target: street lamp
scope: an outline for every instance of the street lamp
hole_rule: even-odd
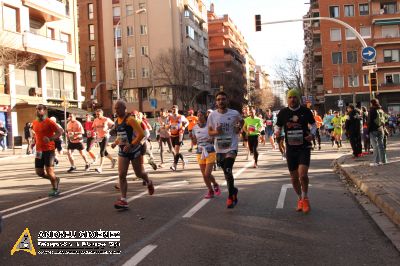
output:
[[[118,49],[118,41],[117,43],[118,37],[118,31],[120,27],[121,19],[121,17],[115,27],[114,39],[115,43],[115,55],[116,73],[116,78],[117,82],[116,86],[117,90],[117,99],[120,99],[120,86],[119,82],[120,82],[119,70]],[[135,11],[135,14],[139,14],[144,13],[147,11],[145,8],[143,8]],[[121,57],[122,59],[123,54],[122,52]],[[121,39],[122,37],[122,32],[121,34]],[[126,18],[127,16],[123,17]]]

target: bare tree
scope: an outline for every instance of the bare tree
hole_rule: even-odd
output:
[[[187,109],[195,96],[199,93],[204,85],[202,73],[204,73],[204,67],[203,59],[200,55],[193,51],[187,51],[173,48],[160,53],[154,62],[154,77],[159,85],[169,87],[173,89],[173,100],[174,104],[181,102],[184,108]]]
[[[281,80],[282,80],[286,87],[289,89],[295,88],[301,91],[302,94],[304,95],[305,88],[303,80],[301,70],[301,66],[302,68],[301,62],[296,55],[292,54],[282,62],[278,65],[275,66],[275,72],[277,77]]]
[[[14,65],[15,69],[23,69],[34,63],[37,59],[35,55],[33,54],[18,50],[5,46],[3,46],[3,41],[1,45],[0,43],[0,80],[1,80],[5,77],[10,74],[9,70],[8,65]]]

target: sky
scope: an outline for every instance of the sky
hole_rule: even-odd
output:
[[[291,55],[296,55],[300,61],[303,56],[304,43],[303,38],[304,35],[302,22],[296,22],[267,25],[262,25],[262,32],[255,32],[255,28],[254,15],[260,14],[262,23],[266,22],[293,19],[301,19],[308,11],[310,5],[306,4],[307,0],[204,0],[208,10],[209,10],[210,3],[214,3],[214,11],[219,17],[228,14],[241,32],[249,46],[250,53],[255,60],[257,65],[263,66],[267,72],[273,76],[274,67],[282,62]]]

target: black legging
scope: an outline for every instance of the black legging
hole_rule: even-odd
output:
[[[234,195],[235,193],[236,188],[234,186],[234,179],[232,171],[234,171],[232,169],[236,158],[226,157],[225,158],[226,154],[219,154],[218,159],[218,164],[223,170],[225,178],[227,182],[227,186],[229,194],[230,197]]]
[[[100,143],[99,142],[100,150],[100,156],[103,157],[108,156],[108,153],[106,149],[108,141],[108,137],[104,137]]]
[[[318,144],[319,147],[321,147],[321,139],[320,132],[320,128],[317,128],[316,133],[316,137]],[[313,146],[316,146],[316,142],[314,138],[313,141]]]
[[[258,156],[259,154],[257,150],[258,144],[258,135],[249,135],[248,138],[248,146],[251,153],[253,153],[254,158],[256,165],[258,161]]]

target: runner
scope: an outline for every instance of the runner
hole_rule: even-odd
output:
[[[283,127],[285,131],[286,149],[287,163],[291,178],[293,187],[298,196],[297,211],[302,211],[307,214],[310,210],[310,206],[308,196],[308,183],[309,185],[308,171],[310,163],[311,153],[311,142],[316,133],[316,125],[313,115],[309,109],[300,105],[300,91],[292,89],[287,92],[288,102],[288,106],[279,112],[275,129],[275,135],[279,137]],[[312,127],[309,129],[309,124]]]
[[[321,150],[321,134],[320,130],[323,123],[322,119],[318,114],[316,110],[313,110],[314,119],[316,122],[317,129],[316,132],[316,138],[318,143],[318,150]],[[316,147],[316,141],[314,138],[313,140],[313,149],[317,148]]]
[[[62,145],[62,141],[61,136],[55,139],[54,138],[55,148],[56,148],[58,155],[61,155],[63,150]],[[64,134],[64,130],[61,125],[57,123],[57,121],[55,117],[50,117],[50,120],[52,120],[62,132],[62,134]],[[54,163],[57,166],[59,162],[57,155],[57,154],[55,154]]]
[[[240,114],[235,110],[229,109],[227,108],[228,102],[226,92],[221,91],[216,94],[216,100],[217,110],[211,113],[208,118],[208,127],[209,135],[215,138],[215,147],[217,154],[218,165],[222,167],[227,184],[229,195],[226,204],[228,208],[234,208],[238,201],[238,189],[234,186],[233,167],[238,151],[238,135],[243,126],[243,120]]]
[[[257,150],[258,144],[258,139],[260,132],[262,128],[263,120],[256,116],[256,111],[254,107],[250,107],[250,112],[248,117],[244,119],[244,124],[243,129],[248,137],[248,146],[251,153],[253,154],[254,158],[254,163],[253,168],[257,168],[258,159],[258,155],[259,155]]]
[[[276,145],[274,139],[274,117],[272,111],[269,109],[267,109],[265,119],[264,121],[265,125],[266,135],[269,140],[273,150],[276,150]]]
[[[266,135],[265,130],[265,126],[262,114],[258,114],[260,115],[258,116],[262,121],[262,127],[260,131],[260,133],[259,142],[265,146],[266,142],[265,133]]]
[[[83,136],[84,130],[82,124],[78,121],[76,119],[76,115],[71,113],[69,116],[70,121],[68,122],[67,127],[68,145],[67,147],[68,153],[67,153],[69,161],[71,166],[69,170],[67,171],[68,173],[72,172],[76,170],[76,167],[74,163],[74,159],[72,154],[75,149],[78,150],[82,158],[84,159],[85,163],[85,171],[88,171],[90,167],[90,163],[88,161],[85,152],[84,154],[83,140]]]
[[[197,151],[197,158],[204,181],[208,189],[208,191],[204,198],[208,199],[213,198],[216,194],[218,197],[221,193],[219,186],[212,174],[214,163],[215,165],[216,156],[215,149],[213,143],[213,138],[209,136],[208,132],[206,114],[202,111],[198,111],[197,116],[198,122],[192,129],[192,140],[194,144],[198,146]]]
[[[110,138],[110,133],[109,133],[111,129],[114,125],[114,123],[110,118],[104,117],[103,112],[103,110],[99,109],[97,109],[95,113],[96,113],[96,117],[93,122],[93,127],[98,144],[99,142],[100,150],[100,162],[99,167],[95,169],[96,172],[101,173],[102,173],[102,169],[104,157],[107,157],[111,162],[111,168],[115,168],[115,167],[117,160],[112,157],[107,151],[106,149],[108,144],[109,136]]]
[[[198,120],[198,117],[194,116],[194,112],[192,109],[188,111],[188,116],[185,118],[188,120],[188,124],[189,138],[192,138],[192,135],[191,137],[193,127],[197,124]],[[192,142],[191,141],[191,146],[189,150],[189,152],[192,152],[194,143]]]
[[[142,152],[142,156],[147,155],[149,156],[148,163],[153,169],[153,170],[157,170],[157,166],[154,161],[154,157],[152,152],[152,148],[150,138],[150,131],[152,128],[151,126],[145,118],[144,120],[144,116],[142,112],[134,111],[134,117],[143,129],[145,136],[141,142],[141,143],[143,147]],[[147,145],[148,146],[150,147],[148,149]]]
[[[160,165],[157,166],[163,169],[164,165],[164,144],[166,143],[168,146],[168,150],[169,152],[174,154],[172,150],[172,145],[170,133],[169,129],[167,126],[168,116],[167,112],[163,109],[161,109],[160,112],[160,116],[158,121],[160,125],[160,138],[159,142],[160,152],[160,157],[161,161]]]
[[[171,170],[176,171],[177,163],[178,165],[179,158],[181,158],[183,164],[183,168],[185,168],[186,163],[183,156],[180,152],[180,148],[182,143],[184,131],[187,124],[187,122],[186,118],[182,115],[178,114],[178,106],[173,104],[172,109],[172,113],[168,118],[168,127],[170,130],[171,137],[171,141],[175,151],[174,156],[174,162],[172,166],[170,168]]]
[[[117,133],[117,138],[111,146],[114,148],[118,145],[119,146],[118,159],[119,185],[121,196],[114,204],[115,209],[128,209],[127,192],[128,184],[126,178],[129,166],[131,163],[136,176],[142,179],[147,185],[149,195],[154,194],[154,187],[152,181],[148,179],[148,175],[145,171],[143,161],[143,156],[141,153],[142,147],[141,142],[144,137],[144,132],[139,123],[134,118],[129,116],[126,112],[126,103],[119,99],[115,104],[114,108],[117,115],[115,126]]]
[[[338,111],[336,111],[334,112],[334,116],[331,121],[331,122],[333,125],[334,129],[333,134],[335,139],[335,143],[337,144],[338,149],[342,147],[342,140],[343,128],[345,120],[344,117],[340,116]]]
[[[95,132],[93,128],[93,124],[92,117],[90,114],[87,114],[86,117],[86,121],[84,125],[84,127],[86,134],[86,150],[90,157],[92,158],[93,162],[92,161],[93,164],[96,163],[97,159],[97,157],[91,150],[93,147],[95,143]]]
[[[36,145],[35,168],[36,174],[39,176],[50,180],[52,188],[48,195],[52,197],[56,196],[60,194],[59,188],[59,184],[60,180],[55,174],[54,169],[55,147],[54,140],[58,138],[62,135],[61,129],[52,121],[47,117],[47,107],[39,103],[36,108],[36,114],[37,118],[32,122],[33,135]]]
[[[241,134],[242,138],[243,146],[246,147],[247,152],[246,156],[246,160],[250,159],[249,158],[250,152],[250,150],[248,146],[248,137],[245,131],[242,128]],[[246,104],[242,109],[242,118],[244,119],[248,117],[249,115],[249,108]]]
[[[330,138],[332,144],[332,148],[334,145],[335,138],[333,132],[334,126],[333,128],[332,120],[334,117],[333,113],[332,115],[332,110],[329,110],[327,114],[324,116],[323,123],[326,130],[327,135],[328,139]]]

